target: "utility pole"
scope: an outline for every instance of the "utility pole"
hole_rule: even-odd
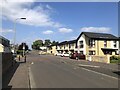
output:
[[[16,18],[14,21],[14,53],[16,53],[16,47],[15,49],[16,39],[16,21],[19,19],[24,19],[25,20],[27,18]]]

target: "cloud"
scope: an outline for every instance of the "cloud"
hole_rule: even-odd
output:
[[[53,31],[49,30],[45,31],[44,30],[43,34],[53,34]]]
[[[0,33],[14,33],[14,30],[12,29],[0,29]]]
[[[59,32],[64,33],[68,33],[73,32],[73,30],[68,28],[59,28]]]
[[[51,10],[54,9],[52,7],[47,4],[46,7],[47,8]]]
[[[13,2],[16,0],[3,0],[2,4],[1,2],[0,5],[1,7],[2,5],[2,17],[6,18],[12,21],[13,21],[17,18],[26,17],[26,20],[15,20],[19,23],[28,25],[39,26],[44,27],[48,26],[53,27],[61,27],[61,23],[60,25],[59,22],[55,22],[50,16],[51,16],[52,9],[53,8],[48,5],[45,6],[45,5],[40,4],[36,6],[35,6],[34,2],[36,1],[34,0],[30,0],[30,3],[29,0],[25,1],[27,0],[22,0],[21,2],[21,0],[18,2]]]
[[[106,33],[110,32],[111,28],[107,27],[84,27],[80,29],[82,30],[80,31],[87,32],[95,32]]]

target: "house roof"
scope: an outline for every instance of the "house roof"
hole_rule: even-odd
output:
[[[0,36],[0,40],[4,40],[9,41],[9,40],[2,36]]]
[[[120,36],[119,38],[111,34],[104,33],[100,33],[88,32],[82,32],[78,37],[77,39],[68,41],[64,41],[57,44],[56,45],[60,45],[69,44],[76,43],[77,41],[81,36],[83,34],[89,38],[93,39],[102,40],[107,40],[105,39],[110,40],[119,40]],[[54,45],[50,45],[50,46],[54,46]]]
[[[119,38],[111,34],[104,33],[100,33],[88,32],[82,32],[77,39],[78,40],[81,36],[83,34],[90,38],[94,39],[103,40],[107,39],[108,40],[118,40]]]
[[[69,44],[76,43],[77,40],[75,39],[76,40],[64,41],[58,44],[59,45]]]
[[[9,46],[10,41],[2,36],[0,36],[0,43],[5,46]]]
[[[68,43],[68,41],[64,41],[58,44],[59,45],[63,45]]]
[[[71,40],[67,42],[70,43],[68,44],[75,43],[78,41],[76,39],[75,40]]]

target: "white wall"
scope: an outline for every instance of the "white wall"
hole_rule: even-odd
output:
[[[117,52],[118,54],[120,49],[119,48],[119,41],[117,41],[117,45],[116,48],[114,46],[114,41],[111,41],[111,48],[115,49],[119,49],[118,50]]]
[[[10,47],[6,47],[1,44],[0,45],[0,52],[11,52]]]
[[[3,52],[4,51],[4,47],[0,42],[0,52]]]
[[[82,51],[84,52],[82,53],[86,55],[86,46],[85,35],[83,33],[77,42],[78,50],[78,54],[81,50]],[[80,43],[78,42],[83,41],[83,43],[84,47],[82,48],[80,48]]]

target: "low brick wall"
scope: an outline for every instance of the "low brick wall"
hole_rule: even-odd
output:
[[[106,63],[110,63],[110,57],[111,55],[98,56],[94,55],[87,55],[86,58],[86,60],[98,62]]]
[[[2,72],[3,74],[12,66],[13,62],[13,58],[12,53],[2,53],[4,52],[0,53],[2,57]]]

